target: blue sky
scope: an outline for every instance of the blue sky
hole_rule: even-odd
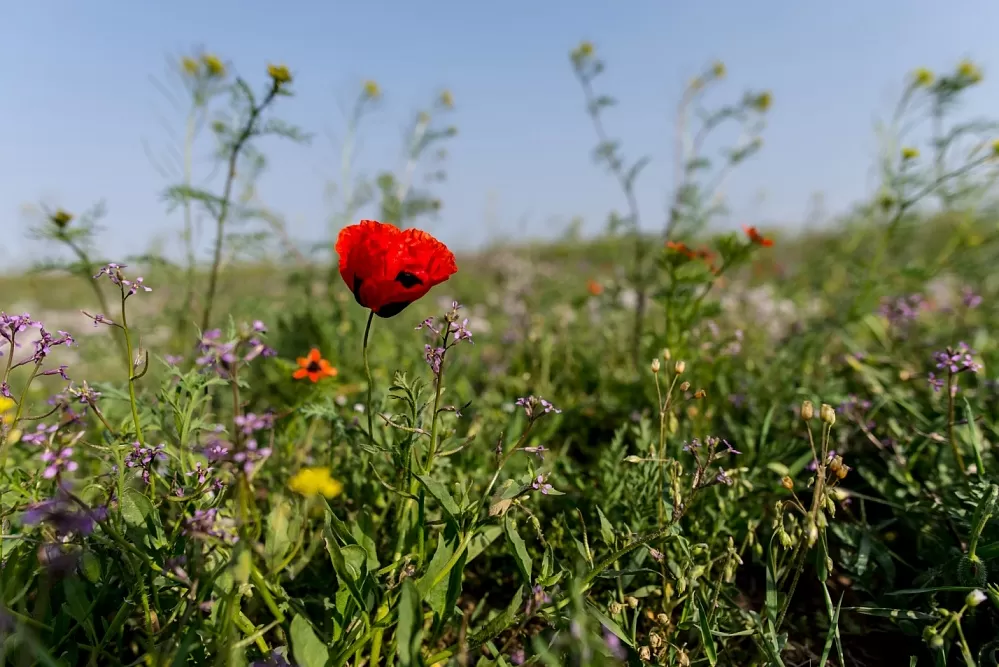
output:
[[[167,184],[146,156],[143,140],[159,151],[168,145],[162,121],[181,127],[149,79],[165,75],[166,60],[202,46],[231,62],[239,73],[263,87],[267,62],[284,62],[294,70],[296,97],[283,102],[281,116],[316,135],[310,147],[267,141],[263,146],[272,160],[258,190],[263,201],[286,216],[295,239],[320,240],[331,208],[323,195],[327,182],[337,178],[345,107],[365,78],[377,80],[384,92],[382,104],[363,126],[358,169],[399,168],[406,119],[445,86],[454,94],[459,135],[450,147],[448,182],[436,187],[445,207],[429,228],[454,246],[468,247],[519,228],[541,235],[553,233],[578,214],[589,232],[602,228],[610,209],[624,210],[622,198],[611,179],[589,159],[595,140],[566,54],[582,39],[591,39],[608,66],[597,87],[621,100],[605,119],[630,159],[648,153],[654,159],[639,181],[639,198],[648,227],[661,225],[671,177],[674,108],[683,84],[715,58],[725,61],[729,74],[716,99],[738,96],[744,88],[770,88],[775,96],[763,152],[733,176],[726,191],[733,213],[728,223],[803,220],[814,195],[821,192],[827,213],[840,211],[875,188],[873,121],[887,114],[911,68],[951,69],[964,56],[982,64],[986,81],[968,97],[966,111],[984,113],[999,108],[999,79],[991,75],[999,57],[999,3],[983,0],[846,0],[830,3],[783,0],[613,1],[563,2],[353,1],[173,0],[169,2],[49,0],[9,4],[0,23],[0,166],[0,269],[43,255],[43,246],[26,238],[24,205],[42,201],[79,212],[103,197],[109,207],[100,249],[111,259],[146,250],[155,240],[174,250],[180,219],[167,213],[159,196]],[[202,149],[198,163],[204,173],[210,156]]]

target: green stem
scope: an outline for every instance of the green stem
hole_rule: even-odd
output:
[[[363,361],[367,383],[367,399],[366,408],[368,436],[370,444],[376,444],[373,429],[373,421],[372,398],[373,383],[368,358],[368,350],[369,336],[373,318],[375,314],[372,309],[369,314],[364,333],[362,351]]]
[[[128,371],[128,389],[133,420],[136,434],[136,438],[141,447],[145,447],[139,416],[137,398],[135,390],[134,359],[134,353],[127,321],[126,308],[126,293],[122,287],[121,310],[121,320],[122,333],[124,337],[127,357],[126,364]]]

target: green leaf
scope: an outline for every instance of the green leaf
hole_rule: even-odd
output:
[[[360,590],[360,581],[366,573],[365,566],[367,555],[364,549],[357,545],[349,545],[341,547],[328,525],[324,530],[324,542],[339,580],[346,586],[352,597],[360,609],[366,610],[367,608]]]
[[[767,617],[772,623],[776,623],[778,615],[778,594],[776,582],[777,576],[775,558],[775,547],[774,543],[777,535],[774,533],[771,538],[767,552],[766,587],[765,602]]]
[[[292,621],[290,633],[293,656],[296,663],[302,667],[325,667],[329,657],[328,649],[316,636],[310,623],[302,616],[296,614]]]
[[[411,579],[407,578],[402,582],[398,613],[398,626],[396,630],[397,648],[397,654],[402,667],[408,667],[413,664],[422,664],[420,652],[423,622],[423,618],[421,606],[421,597]]]
[[[132,526],[144,526],[146,518],[154,512],[154,508],[150,500],[142,493],[136,489],[128,487],[122,495],[120,505],[122,516],[127,523]]]
[[[423,485],[426,489],[438,502],[446,514],[452,519],[456,521],[461,514],[461,510],[447,489],[438,481],[423,475],[416,474],[415,476]]]
[[[439,536],[435,552],[422,577],[418,580],[416,585],[421,596],[421,600],[426,598],[434,588],[454,554],[458,541],[457,534],[446,532]]]
[[[86,579],[92,583],[97,583],[101,576],[101,566],[99,558],[93,552],[88,550],[84,550],[81,555],[80,569]]]
[[[504,530],[508,546],[515,559],[518,568],[525,583],[529,588],[532,584],[532,562],[525,543],[518,531],[515,523],[509,514],[504,517]]]
[[[291,505],[286,499],[278,497],[272,506],[267,519],[267,531],[264,546],[264,556],[269,569],[275,568],[286,555],[291,544],[291,540],[289,535],[291,512]]]
[[[700,598],[695,595],[694,598],[697,608],[698,616],[698,626],[704,651],[709,662],[712,667],[717,664],[717,651],[711,631],[710,626],[710,621]]]

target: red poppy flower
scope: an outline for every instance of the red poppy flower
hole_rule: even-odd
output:
[[[296,360],[299,366],[292,375],[295,380],[307,378],[314,383],[318,382],[322,377],[335,377],[338,372],[336,368],[332,367],[326,359],[323,359],[318,349],[313,348],[306,357],[300,357]]]
[[[590,279],[587,284],[587,289],[589,293],[593,296],[598,296],[603,293],[604,289],[602,285],[598,282],[596,280]]]
[[[433,287],[445,281],[457,271],[454,255],[445,245],[426,232],[415,229],[401,230],[393,225],[363,219],[359,224],[348,226],[339,233],[335,248],[339,256],[339,272],[358,303],[384,318],[392,317],[423,296]]]
[[[767,238],[760,234],[755,226],[747,226],[743,226],[744,231],[752,243],[766,247],[769,247],[773,245],[773,240]]]

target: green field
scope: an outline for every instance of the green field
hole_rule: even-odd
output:
[[[208,55],[178,65],[193,91],[214,91],[191,104],[224,104],[235,89],[230,124],[211,128],[220,144],[220,187],[201,191],[182,180],[170,193],[179,215],[207,214],[221,232],[215,264],[153,256],[104,258],[96,220],[81,212],[47,211],[33,231],[69,260],[0,280],[0,497],[0,664],[21,665],[566,665],[996,665],[999,654],[999,375],[998,309],[999,219],[990,208],[999,144],[942,117],[948,138],[978,145],[955,163],[943,143],[918,154],[901,144],[884,157],[884,183],[872,200],[819,229],[716,231],[706,168],[692,157],[675,198],[668,234],[639,227],[632,207],[597,237],[499,245],[456,256],[457,272],[447,277],[417,242],[365,237],[366,247],[337,255],[332,237],[313,255],[286,242],[279,221],[248,195],[251,149],[260,134],[299,135],[269,115],[294,88],[293,73],[274,65],[246,89]],[[386,172],[372,194],[380,219],[406,229],[423,228],[439,205],[431,193],[404,189]],[[951,75],[916,71],[906,78],[906,98],[951,102],[982,79],[976,66],[963,62]],[[273,222],[256,255],[236,250],[226,225],[254,216]],[[773,100],[755,92],[725,108],[751,129]],[[585,93],[597,85],[593,47],[584,42],[572,54]],[[633,169],[606,145],[601,155],[630,203]],[[714,85],[725,73],[715,65],[691,86]],[[726,168],[738,168],[757,148],[732,151]],[[401,299],[412,303],[386,318],[371,312]],[[343,227],[363,217],[347,209]],[[310,364],[311,350],[330,365]],[[379,95],[368,85],[359,100]]]

